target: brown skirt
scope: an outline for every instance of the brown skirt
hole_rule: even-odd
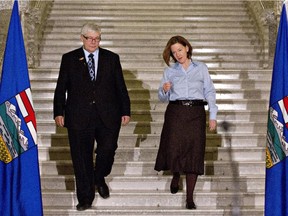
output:
[[[157,171],[165,171],[170,170],[171,172],[190,173],[194,173],[200,175],[204,174],[204,160],[206,141],[206,114],[204,106],[195,106],[191,107],[182,105],[168,104],[165,114],[164,124],[161,135],[160,144],[156,160],[155,169]]]

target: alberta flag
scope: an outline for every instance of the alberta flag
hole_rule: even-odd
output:
[[[43,215],[41,191],[39,168],[37,143],[36,122],[31,95],[30,86],[26,56],[21,26],[17,0],[15,0],[10,21],[3,62],[0,87],[0,185],[1,189],[0,200],[0,216],[39,216]]]
[[[284,2],[282,9],[282,12],[279,25],[274,60],[272,80],[270,96],[267,135],[266,158],[266,175],[265,198],[265,216],[288,216],[288,135],[288,44],[287,7]]]

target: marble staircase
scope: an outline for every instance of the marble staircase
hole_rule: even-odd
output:
[[[34,103],[37,119],[40,166],[44,211],[44,215],[62,216],[79,215],[111,215],[115,216],[136,215],[158,216],[211,215],[240,215],[259,216],[264,214],[265,159],[266,130],[268,103],[270,90],[271,70],[267,69],[267,61],[264,56],[267,51],[260,44],[253,22],[248,15],[243,1],[228,0],[212,1],[184,0],[180,1],[170,0],[163,1],[159,0],[113,0],[84,1],[76,0],[54,0],[44,33],[44,39],[40,52],[40,64],[38,68],[29,69]],[[86,21],[96,21],[102,28],[102,37],[101,46],[116,52],[120,55],[125,78],[132,104],[132,119],[129,125],[121,129],[118,148],[112,173],[107,179],[111,192],[111,197],[105,201],[97,194],[92,208],[84,212],[77,212],[75,206],[77,202],[75,194],[75,185],[66,129],[56,128],[53,121],[52,102],[62,54],[81,46],[80,35],[80,28]],[[195,199],[198,210],[185,210],[185,182],[183,178],[183,190],[175,195],[170,194],[169,189],[171,177],[169,173],[158,173],[153,169],[163,122],[164,112],[167,104],[160,102],[157,97],[157,90],[165,65],[161,57],[165,45],[170,37],[178,34],[182,35],[191,41],[193,48],[193,59],[205,62],[208,66],[217,91],[217,103],[219,107],[217,132],[212,133],[207,130],[207,143],[205,165],[205,175],[200,177],[196,185]]]

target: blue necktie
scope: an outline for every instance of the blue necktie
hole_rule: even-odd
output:
[[[92,81],[95,79],[95,67],[93,55],[94,56],[91,52],[91,54],[89,54],[88,59],[88,68],[90,76]]]

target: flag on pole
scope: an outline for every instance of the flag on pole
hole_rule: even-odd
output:
[[[0,196],[0,216],[39,216],[43,215],[41,190],[38,155],[36,125],[36,119],[31,96],[30,85],[26,55],[19,14],[18,1],[15,0],[12,11],[5,48],[1,78],[0,89],[0,185],[1,189]]]
[[[267,128],[266,164],[266,174],[265,197],[265,216],[288,216],[288,135],[288,35],[287,8],[286,3],[284,3],[282,9],[279,26],[274,59],[272,79],[270,97],[269,110]]]

